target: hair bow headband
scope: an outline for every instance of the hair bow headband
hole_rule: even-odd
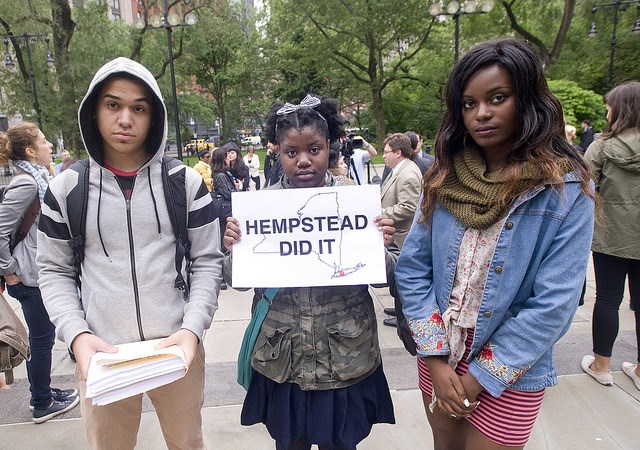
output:
[[[312,109],[321,104],[321,100],[318,98],[307,94],[303,100],[301,101],[299,105],[295,105],[290,103],[284,103],[286,104],[275,112],[279,116],[288,114],[296,111],[302,108],[308,108]]]

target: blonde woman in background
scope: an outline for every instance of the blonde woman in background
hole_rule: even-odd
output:
[[[576,138],[577,134],[577,130],[575,126],[567,124],[566,126],[565,124],[565,131],[566,139],[573,147],[573,148],[579,152],[579,154],[583,154],[584,153],[581,147],[575,144],[574,143],[574,139]]]
[[[566,138],[569,143],[573,144],[573,140],[576,138],[577,132],[576,128],[572,125],[567,124],[566,126],[565,124],[565,132]]]

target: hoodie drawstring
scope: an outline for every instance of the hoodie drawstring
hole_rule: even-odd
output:
[[[147,166],[148,182],[153,205],[154,207],[154,211],[157,223],[158,230],[158,234],[162,233],[161,232],[161,226],[155,197],[152,185],[151,178],[150,169],[151,171],[150,165],[148,168]]]
[[[104,253],[107,258],[110,258],[107,251],[101,234],[100,219],[101,202],[102,196],[103,174],[102,169],[100,170],[99,191],[98,203],[97,214],[97,227],[99,239]]]

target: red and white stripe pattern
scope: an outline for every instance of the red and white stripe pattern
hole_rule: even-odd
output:
[[[507,389],[497,398],[492,397],[488,392],[482,391],[479,396],[480,404],[466,420],[483,435],[492,441],[505,446],[522,446],[526,444],[529,438],[541,406],[544,394],[544,389],[536,392],[526,392]],[[432,384],[429,372],[423,361],[418,358],[419,386],[422,392],[429,396],[432,396]],[[467,358],[473,338],[473,330],[469,330],[466,342],[466,349],[463,357],[456,368],[456,373],[460,376],[468,372],[468,363]]]

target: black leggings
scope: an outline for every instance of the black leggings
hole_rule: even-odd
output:
[[[613,346],[617,336],[619,327],[619,318],[618,314],[620,305],[623,299],[625,280],[628,276],[630,297],[635,316],[636,335],[638,350],[638,361],[640,361],[640,260],[623,258],[596,252],[593,252],[593,258],[596,286],[596,301],[594,306],[592,324],[593,350],[596,354],[606,357],[611,357]]]

